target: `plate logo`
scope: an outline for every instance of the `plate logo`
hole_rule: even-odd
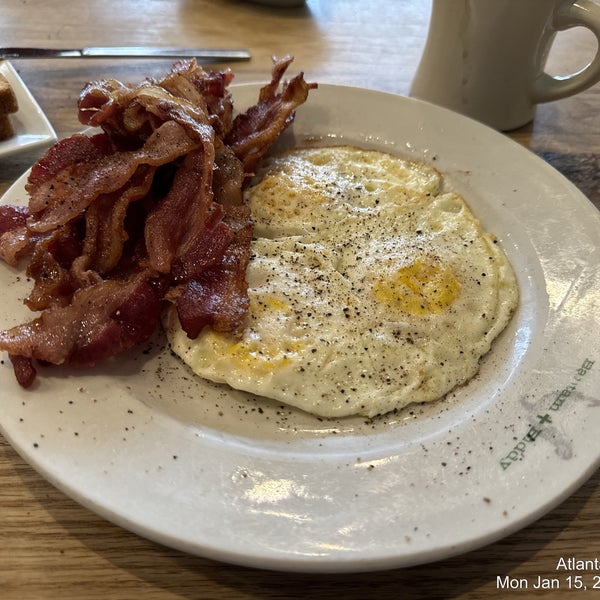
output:
[[[499,462],[501,468],[504,470],[508,469],[513,463],[523,460],[529,447],[545,429],[553,423],[558,413],[569,399],[573,397],[580,396],[583,400],[584,396],[576,391],[579,385],[592,368],[595,362],[587,357],[576,371],[571,381],[557,393],[547,394],[550,398],[550,403],[547,411],[543,414],[537,414],[535,424],[531,425],[527,432]],[[568,459],[571,455],[571,451],[563,449],[561,452],[557,444],[557,451],[562,457]],[[592,406],[600,406],[600,400],[592,400]]]

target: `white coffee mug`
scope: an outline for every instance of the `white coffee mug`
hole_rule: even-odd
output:
[[[433,0],[431,19],[425,47],[410,92],[412,96],[442,105],[472,117],[500,130],[510,130],[526,124],[534,118],[536,104],[560,99],[577,93],[600,81],[600,48],[585,69],[567,76],[554,77],[543,71],[555,35],[559,31],[578,26],[586,27],[594,33],[600,46],[600,5],[590,0]]]

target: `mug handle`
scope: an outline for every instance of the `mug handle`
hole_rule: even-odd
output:
[[[533,102],[537,103],[557,100],[578,93],[600,81],[600,6],[589,0],[566,0],[560,6],[554,17],[553,25],[558,32],[577,26],[587,27],[596,36],[598,43],[598,48],[594,57],[588,65],[577,73],[567,76],[555,77],[543,72],[533,83]]]

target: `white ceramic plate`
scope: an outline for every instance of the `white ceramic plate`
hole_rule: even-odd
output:
[[[17,112],[10,115],[11,120],[15,129],[15,135],[5,140],[0,141],[0,158],[23,151],[47,147],[56,141],[57,137],[53,128],[37,102],[11,64],[7,61],[0,61],[0,72],[9,82],[16,96],[19,108]]]
[[[387,150],[432,164],[444,173],[447,186],[464,194],[486,227],[496,233],[517,271],[522,298],[518,313],[483,363],[480,375],[443,401],[376,420],[355,419],[323,421],[282,406],[195,379],[166,348],[160,335],[143,349],[92,372],[46,369],[30,392],[19,389],[7,359],[0,371],[0,422],[2,432],[29,463],[68,495],[110,520],[141,535],[188,552],[240,564],[273,569],[324,572],[360,571],[410,565],[443,558],[487,544],[532,522],[572,493],[598,467],[600,455],[600,367],[598,354],[600,214],[576,188],[543,161],[500,134],[466,118],[419,101],[368,90],[322,85],[298,112],[296,123],[280,142],[354,143]],[[23,276],[4,265],[0,270],[0,285],[6,290],[0,311],[0,326],[6,327],[28,316],[19,302],[28,289]],[[256,99],[257,86],[235,87],[238,108]],[[7,192],[3,202],[23,201],[23,179]]]

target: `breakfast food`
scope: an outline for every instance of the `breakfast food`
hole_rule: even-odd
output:
[[[380,152],[344,146],[296,149],[267,160],[256,182],[245,192],[256,225],[247,277],[250,305],[241,336],[206,328],[192,341],[181,328],[174,310],[165,316],[166,332],[174,350],[201,377],[274,399],[323,417],[382,414],[413,402],[433,401],[473,377],[494,339],[505,328],[518,302],[517,284],[509,262],[493,236],[485,232],[460,195],[440,192],[441,177],[435,169]]]
[[[36,376],[35,360],[52,365],[92,366],[146,340],[157,328],[164,302],[172,303],[187,334],[194,338],[207,324],[218,331],[234,331],[242,323],[248,304],[245,275],[253,226],[241,189],[264,153],[293,120],[295,112],[316,85],[305,82],[302,72],[287,81],[282,79],[293,57],[275,59],[271,81],[261,89],[256,104],[234,117],[232,96],[227,88],[233,77],[232,71],[206,72],[194,60],[178,62],[161,81],[147,80],[134,87],[114,80],[89,82],[82,91],[78,103],[80,122],[103,130],[95,135],[78,134],[57,143],[32,168],[27,181],[28,206],[0,206],[0,258],[14,267],[24,258],[28,259],[27,275],[35,284],[24,304],[41,314],[32,321],[0,332],[0,350],[8,351],[18,383],[29,388]]]
[[[15,130],[10,115],[18,111],[18,102],[10,83],[1,73],[0,75],[0,141],[7,139],[15,135]]]
[[[434,401],[473,377],[495,338],[506,326],[519,300],[516,280],[506,256],[456,193],[442,192],[442,177],[435,169],[382,152],[345,146],[300,148],[260,161],[315,86],[304,81],[302,73],[281,83],[291,57],[275,61],[271,82],[262,88],[256,104],[234,118],[229,71],[207,73],[193,61],[179,62],[163,79],[132,86],[112,80],[88,83],[78,102],[80,122],[103,129],[98,135],[75,135],[56,144],[32,169],[27,182],[28,206],[0,206],[0,257],[14,267],[24,258],[28,259],[27,275],[35,285],[24,303],[41,314],[33,321],[0,332],[0,349],[8,351],[19,384],[28,388],[36,377],[35,361],[57,365],[92,366],[147,339],[162,321],[172,349],[201,377],[286,403],[322,417],[381,414],[417,402]]]

